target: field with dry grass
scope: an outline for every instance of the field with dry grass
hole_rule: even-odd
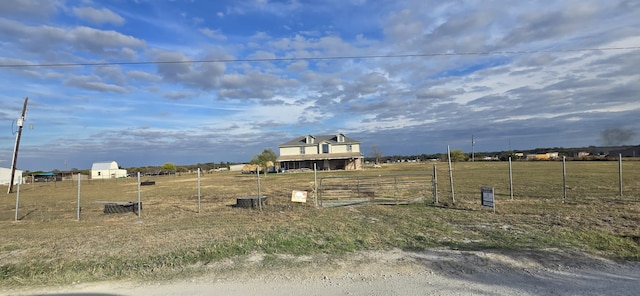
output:
[[[421,202],[399,205],[374,204],[328,208],[314,207],[312,192],[306,204],[290,202],[292,190],[312,190],[314,172],[270,174],[260,179],[260,191],[269,198],[262,210],[233,207],[238,197],[258,194],[257,175],[244,175],[237,172],[219,172],[202,175],[200,182],[201,200],[198,213],[198,180],[196,174],[145,177],[141,180],[154,180],[157,185],[141,187],[142,217],[132,213],[104,214],[102,201],[137,201],[137,178],[81,181],[81,220],[76,219],[78,184],[74,181],[27,184],[20,187],[18,221],[15,221],[16,192],[0,198],[0,226],[3,230],[0,245],[0,286],[66,283],[128,278],[171,278],[201,273],[212,263],[233,261],[237,257],[259,252],[267,255],[263,264],[281,265],[281,255],[304,256],[318,254],[341,256],[355,251],[388,249],[419,250],[446,248],[461,250],[502,250],[509,251],[547,249],[577,250],[617,260],[640,260],[640,161],[623,162],[623,196],[619,195],[618,162],[566,162],[567,198],[564,194],[561,162],[513,162],[513,200],[509,193],[509,171],[507,162],[456,163],[453,168],[455,204],[452,200],[447,163],[403,163],[351,172],[339,171],[318,173],[317,177],[410,174],[431,175],[437,164],[439,204],[434,204],[430,191]],[[496,211],[480,205],[480,186],[493,186],[496,193]]]

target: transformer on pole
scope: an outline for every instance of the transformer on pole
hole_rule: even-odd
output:
[[[13,192],[13,188],[15,175],[17,158],[18,154],[18,150],[22,131],[25,118],[28,100],[28,97],[25,97],[24,103],[22,111],[21,116],[17,121],[18,130],[16,134],[16,138],[13,155],[11,169],[11,173],[10,182],[8,188],[8,194]]]

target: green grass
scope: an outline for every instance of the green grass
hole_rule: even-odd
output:
[[[463,250],[500,250],[511,251],[552,248],[582,251],[619,260],[640,260],[640,207],[640,179],[632,174],[640,169],[640,162],[624,162],[624,196],[619,197],[617,162],[567,162],[568,197],[563,199],[561,162],[513,162],[514,200],[509,195],[508,165],[504,162],[457,163],[453,172],[456,202],[452,203],[446,162],[438,164],[439,205],[431,204],[431,196],[421,203],[405,205],[370,205],[330,208],[314,208],[313,203],[295,204],[290,202],[291,190],[311,190],[313,173],[269,175],[261,179],[261,192],[269,197],[269,204],[261,211],[230,207],[238,196],[257,195],[256,176],[229,172],[203,175],[201,209],[197,214],[197,192],[195,175],[155,177],[156,186],[142,186],[143,211],[141,220],[133,214],[104,215],[99,201],[123,201],[138,200],[136,179],[85,181],[81,184],[81,220],[76,222],[77,182],[39,183],[21,186],[19,221],[14,221],[15,193],[0,199],[0,223],[3,238],[0,242],[0,286],[52,284],[128,278],[170,278],[201,272],[212,264],[229,260],[239,260],[257,252],[265,256],[261,264],[273,266],[283,265],[280,255],[306,256],[315,255],[344,256],[356,251],[389,249],[420,250],[447,248]],[[432,172],[433,164],[407,163],[355,172],[320,172],[317,177],[343,175],[349,176]],[[496,212],[479,204],[479,186],[493,186],[496,191]]]

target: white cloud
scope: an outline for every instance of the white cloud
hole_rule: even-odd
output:
[[[73,14],[79,18],[94,24],[103,25],[101,24],[111,23],[117,25],[121,25],[125,23],[125,19],[119,15],[110,10],[105,8],[99,9],[94,8],[90,7],[74,7],[72,10]]]
[[[36,12],[25,11],[37,2],[20,0],[13,9],[0,4],[0,64],[88,63],[93,64],[114,62],[118,65],[17,68],[0,69],[0,87],[6,90],[0,102],[0,110],[17,109],[5,99],[27,95],[33,98],[33,113],[48,129],[38,141],[47,147],[31,144],[31,151],[45,151],[59,143],[69,142],[67,116],[78,122],[76,152],[89,146],[103,155],[126,154],[126,148],[134,143],[154,144],[154,155],[136,155],[136,162],[171,157],[178,148],[188,152],[179,154],[184,163],[207,161],[214,150],[219,160],[244,161],[266,146],[275,146],[292,134],[345,132],[390,154],[436,152],[446,143],[466,143],[472,131],[478,138],[493,139],[485,148],[499,150],[506,136],[525,147],[597,145],[599,129],[615,127],[638,129],[640,78],[637,29],[640,6],[631,1],[521,1],[517,3],[419,0],[389,2],[356,0],[315,3],[270,1],[239,3],[171,1],[109,2],[109,9],[65,7],[65,2],[47,2]],[[113,31],[77,25],[78,19],[98,25],[118,25]],[[102,143],[114,143],[115,152],[100,148]],[[66,130],[56,138],[49,138],[57,129]],[[595,50],[610,47],[629,47],[624,50]],[[0,111],[0,119],[15,117]],[[386,55],[415,55],[390,58]],[[61,150],[47,155],[70,153]],[[580,47],[593,50],[571,51]],[[1,152],[12,148],[0,146]]]
[[[212,30],[208,28],[200,28],[199,31],[203,34],[210,38],[223,41],[227,39],[226,38],[225,36],[221,34],[219,30]]]

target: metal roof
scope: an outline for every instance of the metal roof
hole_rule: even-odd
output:
[[[351,144],[357,144],[361,142],[359,141],[348,137],[343,134],[334,134],[332,135],[310,135],[301,136],[289,141],[278,146],[281,147],[302,146],[315,145],[321,143],[328,143]],[[306,143],[306,138],[310,136],[315,139],[314,143]],[[337,135],[344,135],[344,142],[338,142],[337,140]]]
[[[114,161],[105,161],[101,162],[97,162],[93,163],[91,170],[107,170],[111,169],[111,165],[114,163],[116,163],[115,167],[118,168],[118,166],[116,162]]]

